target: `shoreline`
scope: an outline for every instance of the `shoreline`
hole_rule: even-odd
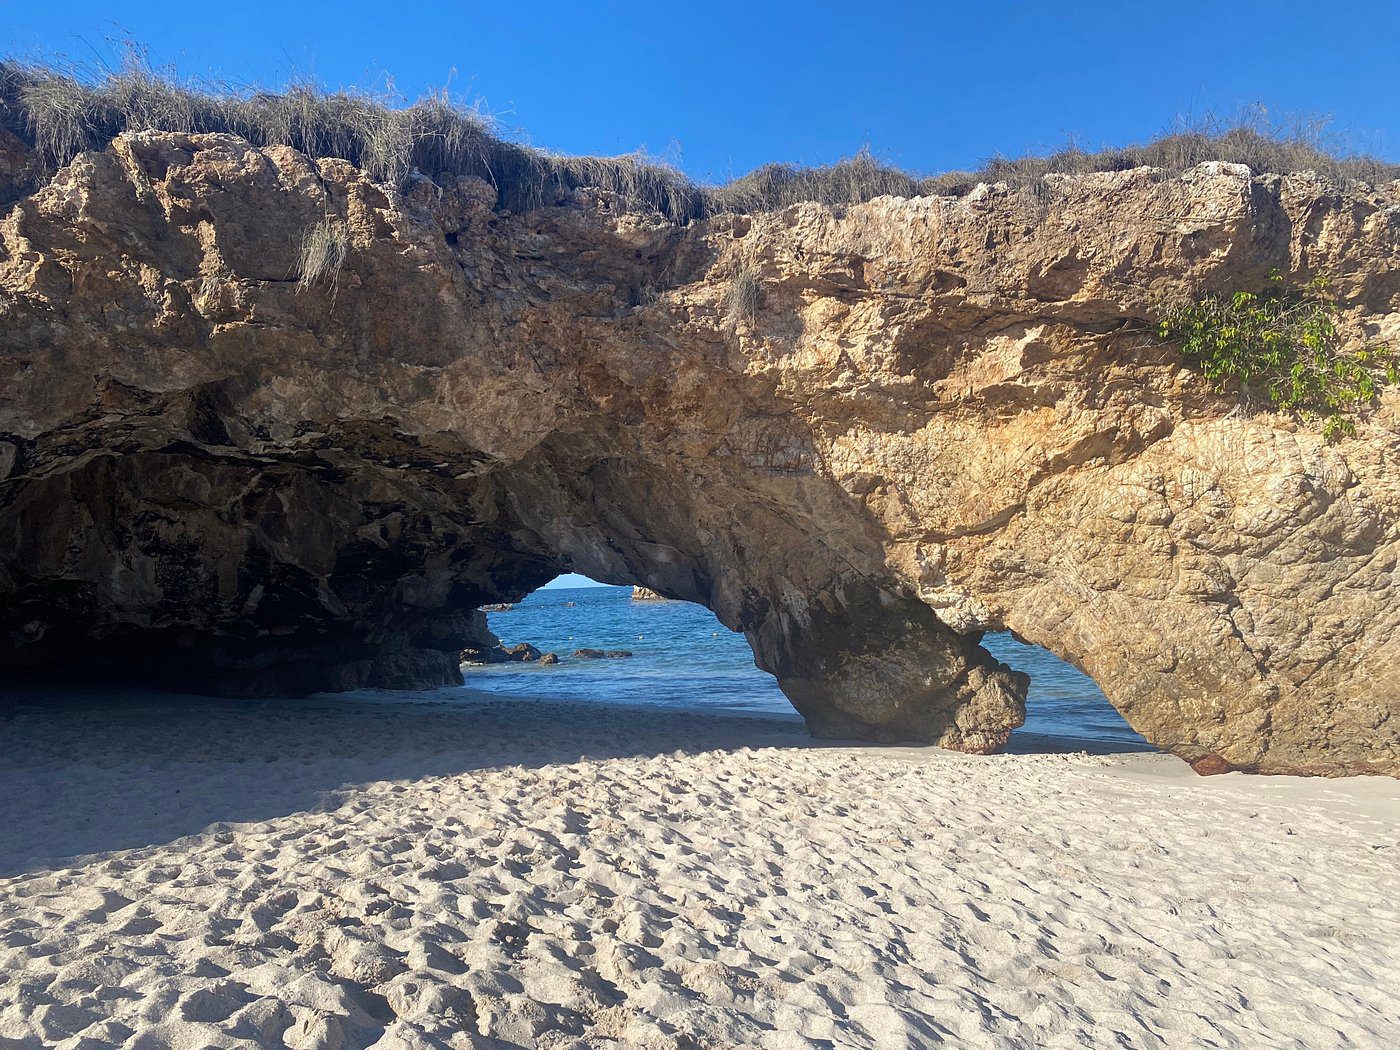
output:
[[[812,740],[795,724],[763,714],[473,696],[446,701],[440,691],[249,701],[52,688],[0,711],[0,1004],[0,1038],[21,1046],[425,1046],[990,1046],[1387,1045],[1400,1039],[1393,989],[1400,976],[1400,783],[1386,778],[1198,777],[1181,761],[1153,752],[1044,751],[990,756]]]

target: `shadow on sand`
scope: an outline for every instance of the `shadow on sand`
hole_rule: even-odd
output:
[[[304,699],[241,701],[134,690],[27,684],[9,688],[0,704],[0,878],[65,865],[74,858],[162,844],[221,825],[257,821],[337,806],[358,785],[376,781],[412,781],[485,769],[762,747],[817,748],[876,747],[840,741],[812,741],[798,718],[738,712],[645,707],[563,699],[503,699],[463,689],[416,692],[360,692]],[[1132,749],[1104,742],[1017,734],[1008,750],[1020,754],[1092,751],[1101,754]]]

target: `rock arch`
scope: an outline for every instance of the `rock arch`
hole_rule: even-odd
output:
[[[0,665],[37,670],[85,664],[233,691],[266,692],[452,680],[456,650],[480,632],[479,604],[511,600],[568,569],[702,603],[742,632],[816,732],[993,751],[1022,717],[1025,681],[978,646],[979,631],[1008,629],[1087,670],[1136,730],[1184,758],[1267,772],[1400,772],[1400,609],[1393,572],[1400,546],[1400,434],[1393,395],[1337,445],[1288,419],[1238,413],[1143,331],[1153,297],[1174,289],[1257,281],[1273,267],[1342,273],[1352,324],[1395,336],[1400,203],[1392,191],[1340,193],[1308,176],[1271,177],[1213,164],[1164,181],[1148,170],[1061,179],[1046,212],[992,186],[960,199],[887,199],[838,210],[816,205],[677,226],[585,189],[567,205],[514,216],[493,209],[490,187],[468,180],[398,196],[348,165],[223,136],[136,133],[76,159],[2,221],[0,359]],[[350,243],[344,268],[308,287],[299,280],[301,234],[329,218]],[[751,311],[731,310],[728,289],[739,272],[757,284]]]

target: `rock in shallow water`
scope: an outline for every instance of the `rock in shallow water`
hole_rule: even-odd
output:
[[[551,656],[555,654],[542,654],[539,649],[528,643],[520,643],[510,647],[505,647],[499,644],[489,647],[474,647],[461,650],[459,654],[459,662],[465,664],[491,664],[515,662],[529,662],[542,661],[545,656]]]

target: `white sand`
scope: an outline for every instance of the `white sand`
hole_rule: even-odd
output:
[[[251,704],[153,697],[96,704],[69,699],[0,709],[0,1047],[412,1046],[881,1047],[1394,1047],[1400,1043],[1400,782],[1196,777],[1170,757],[1042,754],[971,758],[931,750],[815,746],[783,720],[526,701],[476,701],[464,706],[362,698]]]

